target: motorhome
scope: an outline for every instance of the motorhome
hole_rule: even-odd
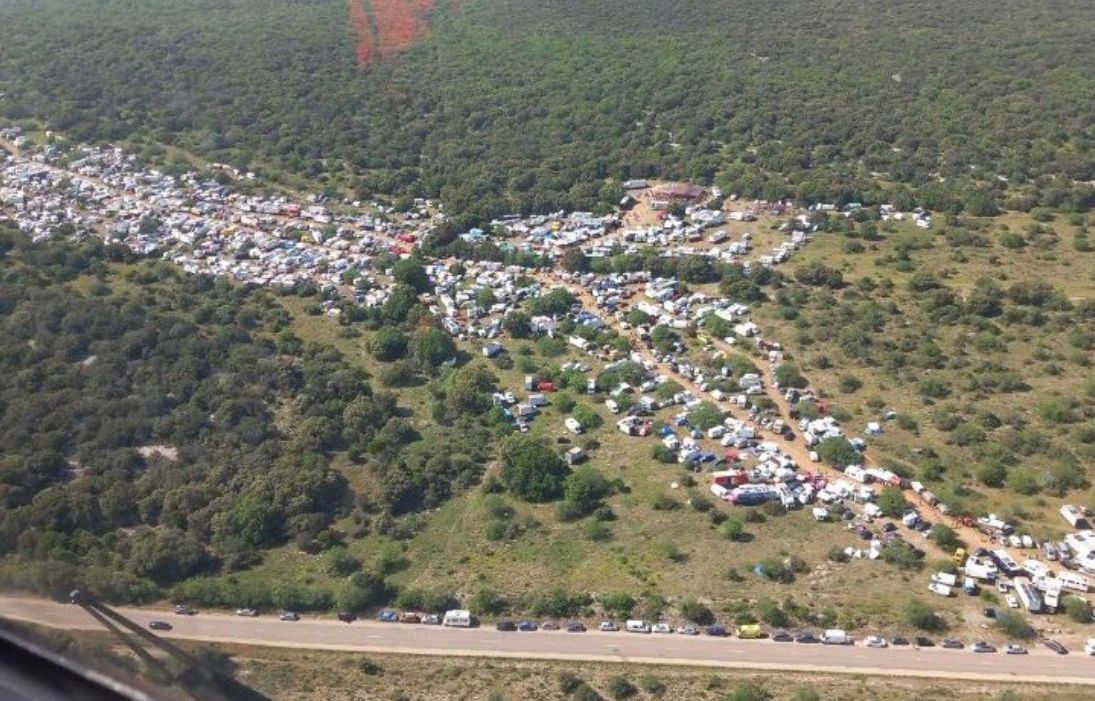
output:
[[[443,625],[449,627],[471,627],[473,618],[469,610],[450,610],[445,613],[443,620]]]

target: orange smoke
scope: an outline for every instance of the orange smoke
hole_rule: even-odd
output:
[[[424,16],[434,7],[434,0],[372,0],[368,3],[364,0],[350,0],[350,22],[358,37],[356,52],[359,65],[368,65],[374,57],[374,26],[376,43],[382,56],[391,56],[407,48],[422,35],[426,27]]]
[[[371,62],[374,51],[372,30],[364,3],[365,0],[349,0],[349,21],[357,36],[357,42],[355,48],[355,54],[359,65],[366,66]]]

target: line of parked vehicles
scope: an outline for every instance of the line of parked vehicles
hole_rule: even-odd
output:
[[[758,624],[744,624],[736,627],[733,631],[718,623],[705,626],[685,624],[675,627],[665,622],[650,623],[637,619],[626,620],[622,627],[615,621],[609,619],[600,622],[596,629],[606,633],[623,631],[641,634],[675,634],[691,636],[734,637],[741,639],[768,639],[774,642],[791,642],[801,644],[854,645],[856,640],[843,629],[829,629],[820,634],[807,630],[792,632],[781,629],[766,631]],[[383,609],[378,614],[376,620],[380,622],[465,627],[478,627],[479,621],[465,611],[452,611],[445,615]],[[955,637],[947,637],[938,642],[927,636],[906,637],[897,633],[889,639],[876,635],[869,635],[862,639],[862,644],[869,648],[907,647],[924,648],[965,649],[967,644]],[[566,622],[504,619],[495,624],[495,630],[503,632],[565,631],[572,633],[585,633],[588,629],[582,621]],[[1060,655],[1067,655],[1070,651],[1056,639],[1042,638],[1040,642],[1050,650]],[[968,648],[976,653],[996,653],[998,648],[985,641],[977,641]],[[1006,655],[1028,655],[1028,649],[1019,643],[1009,643],[1001,649]],[[185,604],[177,604],[174,609],[176,615],[195,615],[198,611]],[[337,619],[348,624],[359,618],[351,611],[340,611]],[[284,611],[278,616],[281,621],[300,621],[300,615],[292,611]],[[171,625],[165,621],[153,620],[148,626],[155,630],[171,630]],[[1095,656],[1095,638],[1089,638],[1083,648],[1084,655]],[[236,616],[258,617],[258,611],[251,608],[235,609]]]

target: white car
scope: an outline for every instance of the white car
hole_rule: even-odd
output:
[[[252,608],[239,608],[235,610],[235,615],[239,616],[248,617],[256,617],[259,615],[257,610]]]
[[[1001,580],[996,582],[996,587],[999,592],[1006,594],[1009,589],[1007,583]]]
[[[1012,594],[1008,594],[1005,598],[1007,603],[1010,608],[1019,608],[1019,602],[1016,596]]]
[[[603,632],[615,632],[619,630],[619,627],[612,621],[605,620],[600,623],[599,630]]]
[[[677,633],[685,635],[698,635],[699,631],[697,627],[692,625],[684,625],[677,628]]]
[[[1095,656],[1095,636],[1087,640],[1085,645],[1083,649],[1085,653],[1090,656]]]
[[[865,638],[864,642],[866,647],[875,648],[885,648],[889,645],[886,640],[880,636],[870,635]]]
[[[669,624],[662,622],[664,623],[658,623],[653,625],[651,629],[653,633],[669,634],[673,633],[673,628]]]

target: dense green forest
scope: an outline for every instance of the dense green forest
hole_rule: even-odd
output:
[[[168,264],[133,260],[125,250],[96,243],[30,243],[23,235],[0,224],[0,536],[0,554],[29,564],[15,568],[22,585],[58,594],[77,583],[109,599],[142,599],[195,575],[237,571],[261,562],[264,549],[288,542],[311,554],[337,548],[347,534],[331,527],[336,518],[351,516],[359,533],[395,527],[391,516],[437,504],[478,478],[492,441],[476,427],[476,416],[486,410],[478,394],[489,388],[489,377],[461,384],[459,370],[450,390],[437,389],[438,401],[461,402],[450,418],[441,409],[435,434],[450,450],[424,449],[393,393],[373,390],[363,371],[329,347],[301,341],[289,327],[290,315],[271,293],[181,273]],[[410,373],[427,372],[452,355],[450,338],[438,329],[420,326],[409,337]],[[365,470],[377,486],[367,499],[350,488],[347,475]],[[352,468],[333,469],[334,455],[350,456]],[[355,596],[374,581],[355,584]]]
[[[456,214],[478,217],[504,212],[599,207],[617,197],[609,181],[632,177],[681,177],[755,196],[872,202],[882,200],[978,214],[1043,205],[1080,210],[1094,203],[1091,107],[1095,100],[1094,16],[1086,0],[993,0],[889,2],[885,0],[684,0],[670,5],[652,0],[474,0],[434,6],[427,30],[409,50],[360,68],[355,58],[355,37],[344,0],[2,0],[0,9],[0,113],[16,119],[41,120],[80,139],[131,139],[155,157],[164,143],[271,174],[291,174],[360,194],[439,195]]]

